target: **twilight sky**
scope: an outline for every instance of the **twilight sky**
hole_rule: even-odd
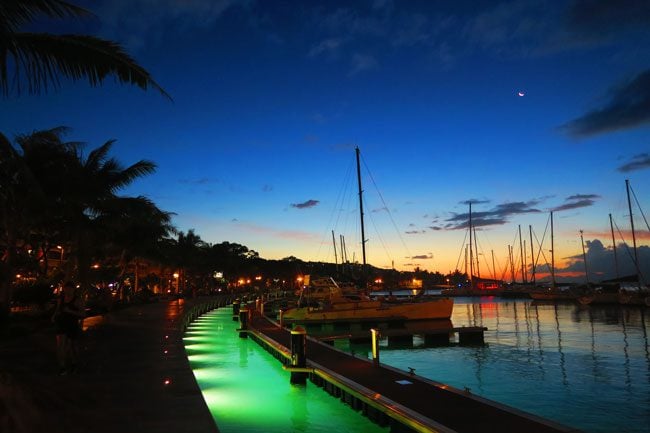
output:
[[[89,149],[115,138],[114,153],[125,165],[146,158],[158,164],[157,173],[139,181],[123,193],[149,196],[164,210],[176,213],[175,224],[182,230],[193,228],[206,242],[240,242],[267,258],[299,257],[304,260],[334,261],[331,230],[345,237],[349,258],[361,258],[353,147],[361,148],[364,188],[368,261],[375,266],[409,270],[416,266],[445,273],[464,266],[468,202],[473,201],[483,272],[492,267],[492,250],[499,276],[507,261],[508,245],[520,246],[515,237],[519,223],[529,246],[529,224],[541,243],[551,210],[555,210],[555,246],[558,265],[576,273],[582,269],[571,257],[581,254],[579,231],[598,254],[612,247],[608,216],[610,212],[624,239],[631,244],[624,180],[629,179],[644,212],[650,211],[650,3],[646,0],[413,1],[101,0],[76,2],[97,14],[93,20],[38,23],[32,30],[66,33],[83,32],[119,41],[173,98],[173,103],[153,91],[115,85],[111,80],[97,89],[82,82],[62,82],[61,88],[42,95],[14,94],[0,102],[0,129],[7,137],[62,125],[72,128],[70,141],[86,141]],[[650,232],[637,209],[638,243],[648,246]],[[543,250],[550,250],[548,230]]]

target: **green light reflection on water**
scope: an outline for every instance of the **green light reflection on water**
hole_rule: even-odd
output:
[[[252,340],[239,338],[236,330],[238,323],[232,321],[231,309],[225,308],[210,312],[199,319],[202,327],[209,323],[210,327],[198,329],[192,324],[188,329],[188,337],[184,338],[189,360],[206,402],[221,432],[303,432],[307,433],[324,432],[386,432],[389,428],[381,428],[311,383],[305,387],[293,386],[289,384],[289,373],[283,370],[280,363]]]

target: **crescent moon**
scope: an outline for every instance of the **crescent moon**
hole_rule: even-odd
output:
[[[526,95],[525,94],[524,92],[518,92],[518,96],[522,97]]]

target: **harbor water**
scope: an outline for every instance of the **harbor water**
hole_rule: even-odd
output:
[[[484,346],[463,346],[425,347],[424,342],[414,337],[414,347],[389,346],[386,340],[381,340],[381,362],[405,370],[414,368],[416,374],[447,384],[590,433],[650,433],[650,393],[649,310],[643,307],[601,306],[580,306],[574,303],[542,304],[526,299],[479,298],[456,298],[451,322],[455,327],[470,326],[487,327]],[[337,342],[337,347],[354,353],[358,356],[371,356],[369,345],[352,345],[342,340]]]
[[[484,346],[465,346],[453,344],[448,346],[428,347],[420,337],[414,337],[412,345],[389,345],[387,340],[381,340],[381,362],[404,370],[415,369],[415,374],[482,396],[590,433],[650,432],[650,386],[649,309],[640,307],[537,303],[530,300],[485,298],[456,298],[452,319],[453,326],[487,326]],[[292,387],[279,362],[251,340],[239,338],[228,307],[204,315],[191,325],[185,337],[186,348],[198,382],[221,431],[366,431],[384,431],[316,386]],[[369,345],[350,344],[345,340],[338,340],[335,346],[359,356],[371,357]]]
[[[316,386],[292,386],[289,382],[289,373],[283,370],[280,362],[252,340],[239,338],[237,330],[239,324],[232,321],[232,308],[222,308],[205,314],[192,323],[185,334],[184,342],[190,363],[205,400],[221,432],[281,433],[290,432],[321,433],[338,432],[388,432],[388,428],[381,428]]]

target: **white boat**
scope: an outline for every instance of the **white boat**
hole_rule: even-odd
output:
[[[326,286],[318,285],[315,298],[309,292],[309,288],[303,289],[298,307],[291,308],[283,312],[283,321],[289,323],[315,323],[371,321],[375,322],[444,319],[450,319],[453,308],[453,300],[449,298],[437,298],[420,302],[374,300],[362,294],[345,294],[335,281],[330,278],[331,285]]]

